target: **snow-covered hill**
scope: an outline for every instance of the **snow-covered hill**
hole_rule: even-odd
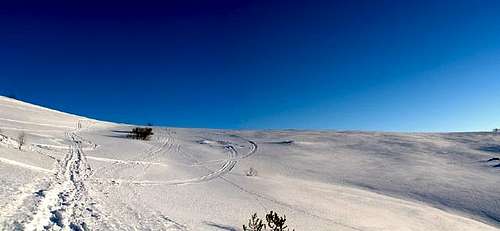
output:
[[[270,210],[287,215],[289,226],[299,230],[499,230],[500,224],[500,136],[490,133],[449,133],[443,134],[307,131],[245,131],[169,128],[155,127],[151,141],[130,140],[123,135],[134,126],[98,121],[43,108],[0,96],[0,230],[179,230],[239,230],[253,212],[263,215]],[[19,137],[23,132],[26,141],[19,151]],[[246,176],[250,167],[257,171],[257,176]]]

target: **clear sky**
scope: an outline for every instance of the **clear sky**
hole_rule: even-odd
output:
[[[141,124],[148,123],[170,126],[251,129],[273,128],[374,130],[397,131],[456,131],[489,130],[500,125],[500,1],[380,1],[376,0],[360,1],[216,1],[184,1],[63,1],[57,2],[49,1],[0,3],[0,95],[13,95],[22,100],[73,113],[103,120]]]

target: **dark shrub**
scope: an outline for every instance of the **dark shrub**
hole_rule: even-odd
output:
[[[243,230],[246,231],[261,231],[265,230],[265,226],[260,218],[258,218],[256,213],[254,213],[251,217],[248,222],[248,226],[244,225],[243,226]]]
[[[270,213],[266,215],[266,219],[268,224],[269,229],[273,231],[286,231],[288,230],[287,225],[285,225],[286,220],[286,216],[280,217],[276,212],[270,211]]]
[[[152,132],[152,128],[148,128],[136,127],[137,128],[133,128],[130,135],[128,135],[132,138],[144,140],[148,140],[154,133]]]
[[[276,213],[272,211],[271,211],[266,215],[267,227],[270,229],[266,229],[266,225],[262,223],[262,219],[258,218],[256,213],[252,215],[253,216],[249,219],[248,226],[244,225],[243,226],[243,230],[246,231],[267,231],[265,230],[274,231],[289,231],[288,227],[285,224],[286,220],[286,216],[281,217]]]

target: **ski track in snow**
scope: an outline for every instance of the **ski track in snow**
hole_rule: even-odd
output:
[[[160,138],[156,138],[160,145],[153,145],[149,148],[143,153],[138,153],[134,159],[114,159],[110,158],[94,157],[92,156],[88,159],[105,162],[112,162],[112,166],[104,166],[99,168],[94,172],[99,172],[102,170],[104,171],[103,175],[110,175],[112,172],[128,168],[128,167],[132,167],[135,165],[145,165],[149,168],[152,165],[158,165],[166,167],[167,165],[165,164],[148,161],[154,158],[156,154],[163,152],[166,148],[171,149],[172,148],[171,139],[167,137],[160,136]]]
[[[92,205],[86,187],[86,179],[91,175],[92,170],[88,164],[82,149],[82,138],[76,134],[81,129],[80,124],[75,131],[65,133],[71,142],[71,146],[69,151],[59,165],[56,173],[50,183],[48,188],[40,190],[40,200],[36,207],[37,208],[31,216],[31,220],[22,222],[26,230],[88,230],[89,221],[99,217]]]
[[[231,171],[237,163],[237,160],[247,158],[256,153],[258,146],[254,141],[243,139],[250,144],[250,151],[244,155],[238,156],[238,151],[233,145],[229,144],[224,147],[228,154],[228,158],[223,160],[226,162],[218,169],[212,172],[208,167],[198,163],[190,166],[201,166],[206,168],[211,173],[199,177],[188,179],[184,179],[165,181],[130,180],[112,179],[106,179],[114,183],[146,186],[163,185],[186,185],[206,182],[214,179],[219,178],[238,189],[248,194],[256,197],[256,199],[261,199],[287,208],[311,217],[317,218],[333,224],[339,225],[352,230],[363,230],[355,227],[346,225],[334,220],[315,214],[310,213],[304,210],[261,194],[250,191],[224,177],[224,175]],[[129,161],[125,162],[113,159],[105,159],[104,161],[108,161],[117,162],[125,164],[149,164],[153,165],[158,163],[144,161],[137,163],[133,161]],[[131,187],[133,191],[132,195],[136,195],[135,187]],[[176,151],[181,152],[181,146],[177,146],[179,147]],[[178,228],[186,227],[182,226],[175,226]],[[209,163],[214,161],[208,161]]]
[[[140,198],[136,198],[139,194],[135,186],[131,185],[132,186],[125,186],[131,191],[128,194],[127,198],[117,198],[117,203],[119,203],[121,208],[127,208],[119,213],[126,212],[139,222],[128,228],[136,230],[153,230],[162,227],[162,230],[179,230],[183,231],[188,230],[186,226],[177,222],[158,211],[153,210],[139,203],[134,206],[130,205],[130,201],[138,201]],[[154,145],[144,152],[137,155],[138,157],[143,156],[142,160],[121,160],[95,157],[88,158],[94,160],[108,162],[113,162],[111,167],[106,168],[106,173],[108,173],[129,167],[133,167],[137,165],[146,165],[146,171],[151,165],[168,166],[165,164],[147,161],[153,159],[158,154],[169,150],[174,149],[175,145],[172,141],[172,136],[160,136],[160,132],[155,132],[155,138],[159,145]],[[104,183],[101,179],[92,178],[93,183]],[[107,186],[114,186],[117,181],[109,180]],[[124,214],[112,214],[107,217],[119,217]],[[121,222],[112,218],[116,224],[120,224]],[[131,178],[133,179],[142,176],[139,174]],[[166,134],[169,134],[168,129]]]
[[[132,165],[155,165],[167,167],[168,165],[163,163],[157,162],[140,161],[128,160],[124,160],[116,159],[106,158],[91,156],[87,156],[86,155],[87,159],[92,160],[106,162],[110,162],[119,164]]]
[[[138,186],[167,185],[183,185],[199,183],[203,183],[221,177],[231,171],[237,163],[238,159],[246,158],[257,152],[257,144],[252,141],[247,141],[250,145],[250,151],[244,155],[238,157],[238,151],[232,144],[225,145],[224,148],[228,155],[221,167],[214,171],[203,165],[197,164],[192,166],[200,166],[208,170],[208,174],[197,177],[188,179],[182,179],[167,181],[157,181],[137,180],[141,175],[139,174],[127,180],[121,179],[116,179],[110,178],[102,179],[91,178],[92,183],[105,183],[109,186],[124,185],[131,185],[127,187],[131,192],[126,200],[118,199],[122,207],[127,208],[128,213],[131,213],[133,217],[139,218],[139,225],[132,227],[135,229],[141,229],[149,227],[162,227],[166,230],[188,230],[186,226],[175,221],[163,214],[157,211],[152,210],[142,205],[135,205],[140,207],[141,214],[137,212],[137,208],[133,208],[124,201],[137,201],[136,197],[139,195],[136,188]],[[168,165],[155,162],[151,162],[157,154],[166,152],[171,150],[182,155],[188,155],[182,151],[180,144],[175,143],[175,139],[171,133],[167,129],[167,132],[155,132],[155,138],[161,145],[151,147],[144,153],[137,155],[144,157],[139,160],[123,160],[95,157],[86,157],[93,160],[113,163],[112,167],[105,169],[107,173],[120,169],[124,169],[138,165],[146,165],[145,173],[150,166],[156,165],[165,167]]]
[[[230,172],[234,167],[237,163],[237,160],[240,159],[247,158],[256,153],[258,147],[256,143],[250,140],[246,140],[250,145],[250,151],[244,155],[238,156],[238,151],[233,145],[229,144],[224,146],[224,148],[228,154],[228,158],[224,160],[224,164],[218,169],[214,171],[203,165],[198,163],[190,166],[199,166],[203,167],[209,171],[208,174],[193,178],[185,179],[178,179],[166,181],[153,181],[143,180],[127,179],[129,180],[122,179],[110,178],[104,179],[102,178],[93,180],[101,181],[104,180],[115,183],[126,183],[140,185],[183,185],[201,183],[209,181],[220,177]],[[140,164],[145,164],[152,165],[157,163],[141,161]],[[176,151],[182,153],[180,146],[179,144]],[[115,161],[118,163],[124,163],[123,161]],[[126,163],[137,163],[127,161]],[[166,140],[174,140],[172,138]],[[165,143],[162,147],[166,146]],[[156,153],[160,151],[154,152]]]

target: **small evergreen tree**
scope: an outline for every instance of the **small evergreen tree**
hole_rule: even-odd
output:
[[[256,213],[254,213],[251,217],[248,222],[248,227],[244,225],[243,226],[243,230],[246,231],[263,231],[261,230],[265,229],[265,225],[260,218],[258,218]]]
[[[263,221],[262,219],[258,218],[256,213],[253,214],[249,220],[248,225],[249,226],[243,225],[243,230],[246,231],[267,231],[269,227],[269,231],[289,231],[288,227],[285,224],[286,220],[286,216],[281,217],[275,212],[271,211],[266,215],[267,227],[266,226],[266,225],[262,223]],[[291,231],[295,231],[294,229]]]
[[[266,220],[271,231],[287,231],[287,225],[285,225],[286,220],[286,216],[280,217],[276,212],[270,211],[270,213],[266,215]]]

